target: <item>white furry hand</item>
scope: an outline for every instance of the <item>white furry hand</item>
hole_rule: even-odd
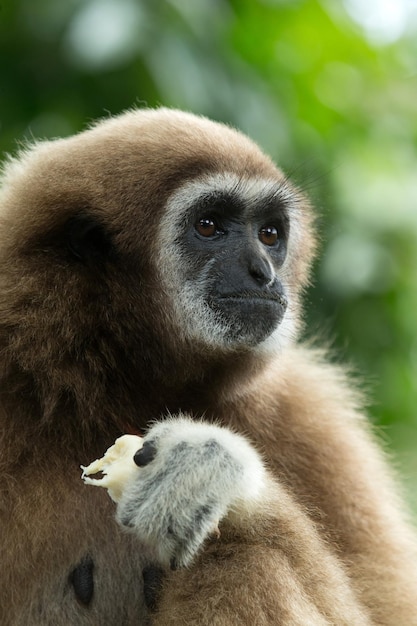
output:
[[[140,467],[136,480],[128,486],[118,504],[117,519],[123,525],[132,529],[141,541],[152,549],[160,563],[175,569],[189,564],[207,537],[216,531],[219,522],[231,508],[244,509],[255,505],[264,484],[264,469],[258,454],[243,437],[221,427],[181,417],[171,419],[154,425],[145,438],[143,447],[135,456],[135,461]]]

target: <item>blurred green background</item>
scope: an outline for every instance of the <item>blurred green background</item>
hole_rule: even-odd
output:
[[[1,0],[0,9],[0,153],[13,152],[25,138],[64,136],[84,128],[92,119],[131,107],[161,104],[183,108],[234,124],[255,139],[310,195],[318,208],[322,253],[315,270],[314,286],[306,298],[306,335],[326,339],[339,361],[348,361],[367,383],[371,419],[379,426],[388,447],[392,448],[412,505],[417,512],[417,152],[417,0]]]

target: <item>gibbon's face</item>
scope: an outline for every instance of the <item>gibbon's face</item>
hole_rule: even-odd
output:
[[[161,248],[160,267],[164,268],[163,279],[176,289],[173,298],[175,309],[190,333],[204,338],[208,344],[235,347],[257,345],[271,335],[284,320],[290,295],[289,287],[286,283],[284,266],[286,262],[290,232],[290,216],[295,200],[282,183],[250,177],[243,178],[233,172],[207,174],[187,182],[168,198],[167,210],[162,219],[160,233],[164,242]]]
[[[132,339],[132,349],[140,345],[139,338],[154,337],[159,346],[184,343],[197,349],[231,350],[249,348],[277,339],[286,343],[297,327],[299,292],[306,283],[314,245],[309,207],[304,198],[253,142],[233,129],[187,113],[165,109],[130,112],[102,122],[72,138],[39,143],[6,165],[1,193],[0,256],[5,290],[16,298],[12,308],[22,329],[22,315],[27,315],[26,329],[36,317],[39,336],[56,337],[62,354],[66,343],[77,338],[76,355],[95,342],[105,346],[108,336],[117,337],[121,345]]]

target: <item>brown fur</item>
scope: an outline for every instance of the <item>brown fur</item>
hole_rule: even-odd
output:
[[[169,196],[180,184],[206,173],[231,172],[241,177],[285,181],[282,174],[249,139],[223,126],[175,111],[129,112],[70,139],[38,144],[6,167],[0,197],[0,448],[0,622],[3,626],[132,625],[215,625],[416,625],[417,582],[416,543],[385,460],[342,373],[309,349],[291,346],[277,354],[220,351],[184,337],[168,304],[171,295],[162,288],[157,263],[158,226]],[[114,506],[104,492],[83,486],[78,465],[99,457],[120,433],[145,428],[149,421],[180,410],[221,422],[247,435],[266,460],[271,475],[268,499],[253,516],[241,520],[230,514],[221,524],[221,538],[208,544],[191,568],[166,575],[156,613],[149,615],[143,601],[142,570],[147,563],[147,552],[114,523]],[[79,213],[93,215],[108,227],[115,243],[116,255],[102,265],[74,263],[65,246],[66,220]],[[298,315],[298,295],[306,283],[314,246],[309,205],[298,196],[302,243],[291,251],[290,282],[294,290],[291,315]],[[70,574],[87,554],[94,561],[94,595],[88,607],[75,598]]]

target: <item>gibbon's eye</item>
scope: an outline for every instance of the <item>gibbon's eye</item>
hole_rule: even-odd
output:
[[[204,237],[212,237],[216,235],[220,230],[216,223],[214,219],[210,217],[204,217],[199,219],[195,226],[196,229],[199,234]]]
[[[269,246],[273,246],[277,243],[278,239],[278,233],[277,229],[273,226],[263,226],[259,231],[258,235],[259,239],[264,245]]]

